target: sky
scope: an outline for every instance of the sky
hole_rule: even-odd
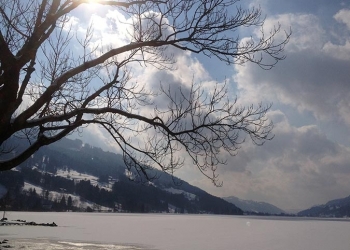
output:
[[[241,104],[256,104],[260,102],[273,105],[268,115],[275,125],[273,132],[275,137],[260,147],[247,143],[243,145],[236,156],[227,158],[228,164],[218,169],[219,177],[223,182],[223,187],[216,187],[190,163],[174,174],[214,195],[222,197],[235,196],[244,199],[269,202],[283,209],[305,209],[318,204],[322,204],[333,199],[350,196],[350,38],[350,2],[339,0],[252,0],[241,3],[252,6],[261,6],[263,12],[266,16],[265,25],[266,30],[280,23],[283,29],[292,30],[292,36],[285,50],[286,59],[279,62],[272,70],[264,70],[253,64],[248,63],[242,66],[225,64],[203,56],[174,50],[177,68],[171,72],[157,70],[149,67],[135,70],[134,75],[135,79],[146,81],[149,88],[157,88],[159,82],[169,86],[176,84],[186,86],[194,80],[209,88],[215,82],[227,81],[232,98],[237,96]],[[75,25],[79,25],[94,17],[95,30],[104,42],[118,44],[114,37],[108,30],[110,19],[119,14],[115,12],[93,12],[97,9],[86,8],[85,12],[79,12]],[[118,152],[117,148],[106,134],[92,126],[85,129],[82,140],[96,146],[112,151]]]

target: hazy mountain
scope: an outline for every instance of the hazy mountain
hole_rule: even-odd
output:
[[[250,200],[245,200],[232,196],[228,197],[224,197],[223,199],[235,205],[241,209],[246,212],[260,213],[267,214],[277,214],[286,213],[283,210],[271,204],[264,202],[258,202]]]
[[[297,208],[293,209],[294,208],[290,209],[285,209],[284,211],[288,214],[296,215],[296,214],[302,210],[303,209],[295,209]]]
[[[103,151],[102,149],[85,144],[80,140],[63,139],[56,143],[42,148],[25,162],[17,167],[15,171],[0,172],[0,184],[12,193],[5,196],[7,203],[12,205],[12,209],[19,210],[36,210],[63,211],[67,210],[82,211],[101,210],[101,206],[105,210],[125,212],[166,212],[189,213],[238,214],[243,214],[242,210],[222,199],[209,194],[202,190],[184,181],[156,169],[152,169],[150,176],[158,176],[151,181],[138,183],[127,178],[125,166],[121,155]]]
[[[314,206],[308,209],[301,211],[296,215],[300,216],[321,217],[350,217],[350,196],[344,198],[332,200],[326,203],[326,204]]]

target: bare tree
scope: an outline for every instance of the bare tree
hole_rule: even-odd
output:
[[[129,41],[123,45],[100,48],[93,46],[93,24],[86,29],[85,37],[77,36],[71,26],[75,11],[92,2],[87,0],[35,0],[31,1],[13,0],[0,0],[0,167],[1,171],[12,169],[27,159],[42,146],[50,144],[90,124],[96,124],[105,129],[120,147],[127,167],[144,177],[151,178],[148,168],[157,167],[169,173],[184,165],[184,157],[189,157],[201,172],[217,184],[216,167],[225,163],[225,158],[221,157],[221,150],[234,155],[246,136],[250,137],[255,144],[260,145],[271,138],[272,123],[267,119],[266,114],[270,107],[262,105],[243,107],[228,98],[226,86],[216,85],[210,93],[204,90],[199,83],[193,83],[190,90],[179,89],[178,95],[174,97],[170,88],[163,87],[157,92],[148,91],[145,83],[133,83],[130,69],[136,65],[151,65],[163,70],[171,69],[175,61],[169,50],[185,50],[216,58],[227,64],[237,64],[254,63],[265,69],[270,69],[280,60],[284,59],[283,51],[291,32],[284,32],[284,37],[280,42],[275,38],[281,33],[279,24],[267,34],[262,28],[264,21],[260,8],[242,8],[238,0],[193,0],[141,1],[131,0],[119,1],[95,0],[96,3],[116,9],[131,21],[126,23]],[[261,27],[260,38],[239,39],[239,29]],[[14,136],[30,143],[19,153],[9,142]],[[154,95],[163,95],[169,99],[165,108],[157,106],[152,102]],[[153,112],[144,116],[139,110],[146,107]],[[73,48],[72,43],[80,45]],[[185,156],[179,152],[187,152]],[[29,96],[30,102],[25,101]]]

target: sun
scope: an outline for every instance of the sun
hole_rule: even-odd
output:
[[[92,4],[92,5],[96,4],[100,2],[100,0],[84,0],[84,3],[88,4]]]
[[[84,3],[85,3],[85,7],[86,7],[91,10],[97,7],[95,6],[101,1],[99,0],[85,0]]]

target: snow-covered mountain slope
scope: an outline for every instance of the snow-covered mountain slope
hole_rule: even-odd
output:
[[[350,196],[344,198],[332,200],[326,203],[326,204],[314,206],[308,209],[301,211],[296,215],[300,216],[319,217],[350,217]]]
[[[144,182],[130,181],[127,177],[133,174],[138,174],[126,170],[122,156],[85,144],[79,140],[62,139],[58,144],[50,145],[41,149],[25,162],[16,168],[16,171],[11,171],[4,173],[0,173],[0,184],[5,183],[9,186],[8,190],[16,190],[18,199],[31,200],[27,202],[12,202],[15,210],[38,210],[43,209],[43,203],[46,210],[58,209],[63,212],[68,206],[70,210],[82,211],[84,206],[92,207],[88,205],[81,206],[82,202],[90,202],[97,206],[109,208],[113,211],[138,212],[164,212],[197,213],[232,214],[243,214],[241,210],[234,205],[210,194],[175,177],[155,169],[149,169],[155,174],[150,174],[159,178]],[[25,190],[24,194],[19,193],[19,190]],[[70,196],[69,206],[67,201]],[[17,180],[15,184],[13,180]]]
[[[88,207],[93,208],[98,208],[98,211],[105,212],[112,211],[113,208],[109,207],[102,206],[94,202],[84,199],[78,195],[73,194],[64,192],[50,191],[49,194],[49,200],[54,201],[52,200],[56,200],[60,201],[64,195],[66,198],[71,197],[72,201],[72,205],[79,208],[79,209],[86,210]],[[44,197],[46,190],[39,186],[31,184],[25,181],[24,185],[23,190],[29,192],[35,189],[36,190],[35,192],[40,195]]]
[[[181,194],[185,196],[188,200],[194,200],[196,199],[196,195],[185,191],[180,189],[176,189],[172,187],[170,188],[165,188],[164,190],[170,193],[175,194]]]

